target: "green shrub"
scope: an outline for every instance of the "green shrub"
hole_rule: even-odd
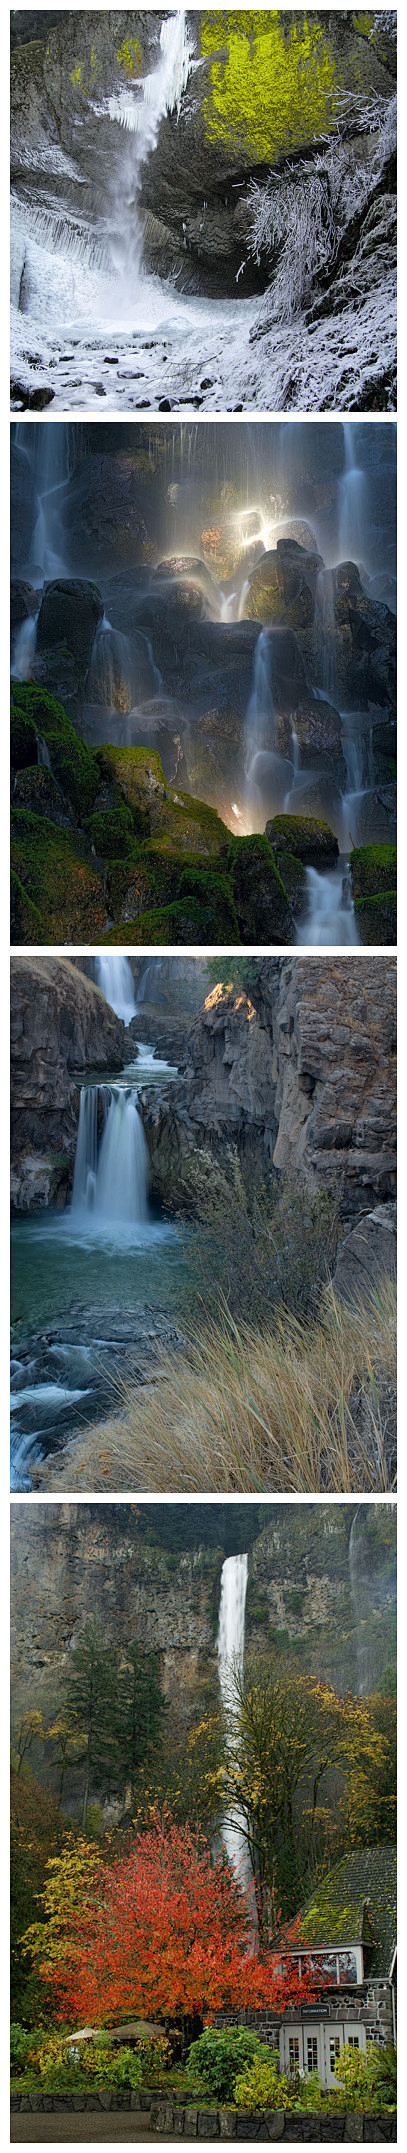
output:
[[[397,2064],[395,2050],[392,2043],[384,2049],[368,2043],[366,2055],[360,2050],[345,2044],[335,2062],[335,2075],[337,2083],[345,2096],[344,2106],[361,2113],[366,2109],[378,2112],[384,2108],[394,2108],[396,2104]]]
[[[274,2109],[291,2109],[295,2104],[296,2096],[290,2088],[289,2080],[284,2074],[280,2074],[277,2061],[267,2050],[261,2057],[257,2056],[235,2080],[234,2087],[234,2099],[236,2106],[253,2110]]]
[[[32,2034],[18,2022],[13,2022],[10,2027],[10,2061],[12,2069],[24,2068],[25,2061],[32,2047]]]
[[[270,2055],[267,2046],[261,2043],[257,2035],[244,2028],[233,2028],[217,2029],[209,2026],[196,2042],[191,2045],[188,2057],[188,2071],[201,2082],[203,2091],[213,2096],[217,2101],[226,2103],[234,2098],[234,2086],[237,2073],[257,2059],[266,2061]]]
[[[223,1190],[215,1174],[201,1186],[199,1204],[200,1230],[191,1235],[189,1247],[189,1288],[204,1296],[208,1311],[218,1314],[220,1293],[237,1320],[257,1321],[281,1304],[295,1315],[310,1315],[316,1310],[322,1289],[332,1271],[336,1252],[342,1187],[330,1190],[287,1178],[282,1186],[276,1175],[258,1190],[247,1190],[237,1155],[230,1154],[229,1175]]]

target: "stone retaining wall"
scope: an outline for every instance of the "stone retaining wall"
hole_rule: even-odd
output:
[[[175,2138],[215,2140],[219,2139],[301,2142],[368,2142],[396,2141],[397,2135],[397,2114],[365,2115],[349,2112],[318,2114],[277,2111],[259,2112],[223,2108],[207,2109],[150,2100],[148,2096],[133,2092],[103,2090],[96,2093],[65,2095],[37,2093],[13,2094],[11,2098],[11,2112],[65,2112],[76,2113],[132,2110],[135,2126],[145,2124],[160,2137],[171,2135]]]

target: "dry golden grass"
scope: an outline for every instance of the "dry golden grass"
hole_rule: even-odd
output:
[[[133,1389],[117,1386],[121,1410],[102,1426],[87,1428],[62,1456],[37,1469],[36,1485],[57,1490],[193,1493],[325,1493],[388,1492],[393,1484],[394,1408],[396,1372],[396,1296],[393,1281],[383,1280],[363,1306],[346,1308],[328,1287],[317,1320],[310,1325],[282,1312],[264,1333],[231,1322],[225,1310],[221,1323],[188,1340],[183,1351],[161,1352],[151,1381]]]

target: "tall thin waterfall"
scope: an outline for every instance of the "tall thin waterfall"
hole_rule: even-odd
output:
[[[109,1225],[140,1223],[148,1218],[148,1153],[136,1093],[132,1087],[102,1085],[82,1087],[71,1213],[88,1223],[91,1218]],[[100,1145],[98,1150],[98,1103],[101,1096],[105,1119]]]
[[[244,1553],[226,1559],[222,1567],[218,1639],[219,1682],[222,1700],[229,1726],[232,1717],[232,1727],[228,1736],[230,1750],[233,1751],[233,1715],[237,1708],[233,1698],[233,1678],[235,1674],[242,1674],[244,1663],[245,1611],[248,1570],[248,1555]],[[222,1837],[228,1857],[238,1879],[246,1887],[252,1879],[246,1843],[239,1820],[239,1810],[235,1809],[230,1819],[222,1828]]]
[[[136,1003],[133,976],[129,959],[124,954],[104,952],[96,957],[96,965],[97,983],[102,990],[109,1005],[127,1026],[129,1025],[136,1011]]]
[[[338,556],[339,560],[351,560],[357,563],[364,558],[369,536],[367,524],[367,486],[366,473],[355,463],[355,427],[353,422],[345,422],[344,427],[345,469],[339,488],[339,514],[338,525],[339,551]]]

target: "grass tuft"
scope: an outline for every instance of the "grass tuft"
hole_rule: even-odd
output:
[[[317,1318],[312,1323],[280,1309],[264,1329],[233,1321],[225,1304],[219,1321],[186,1338],[183,1350],[161,1352],[151,1380],[140,1388],[117,1383],[118,1413],[101,1427],[88,1428],[66,1453],[41,1466],[41,1486],[154,1492],[293,1493],[389,1493],[393,1485],[396,1330],[396,1295],[393,1280],[382,1279],[367,1301],[351,1308],[342,1305],[331,1285],[325,1290]]]

